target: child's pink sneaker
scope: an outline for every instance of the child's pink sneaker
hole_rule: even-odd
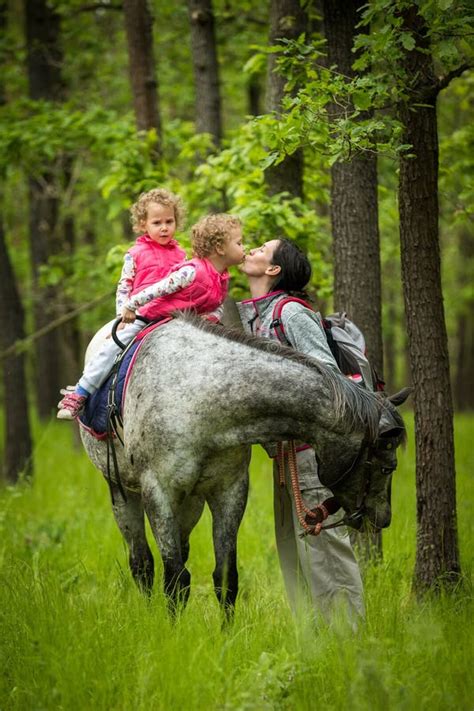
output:
[[[65,396],[58,404],[59,409],[57,415],[57,419],[74,420],[81,412],[87,399],[87,397],[78,394],[74,392],[68,392]]]

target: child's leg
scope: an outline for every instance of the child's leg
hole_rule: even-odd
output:
[[[83,409],[88,397],[98,389],[107,378],[117,355],[121,349],[111,337],[105,340],[97,355],[86,364],[83,374],[73,391],[62,391],[65,396],[58,404],[57,419],[72,420],[79,416]],[[119,340],[127,346],[133,338],[145,325],[140,319],[120,330]]]
[[[110,336],[104,343],[99,351],[86,365],[82,375],[76,387],[76,392],[81,394],[88,393],[89,395],[95,392],[106,380],[117,356],[121,349]],[[128,345],[136,334],[147,324],[138,319],[118,332],[118,338],[124,345]]]

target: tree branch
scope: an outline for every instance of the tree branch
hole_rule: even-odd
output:
[[[39,338],[43,336],[67,322],[76,316],[98,305],[110,297],[115,292],[108,292],[87,303],[80,306],[52,321],[48,324],[23,339],[15,341],[14,343],[0,353],[0,362],[8,357],[15,356],[26,350]]]
[[[436,85],[436,93],[438,93],[444,89],[447,88],[451,81],[456,78],[462,75],[466,71],[474,67],[472,64],[464,63],[457,68],[449,72],[445,75],[439,78]]]

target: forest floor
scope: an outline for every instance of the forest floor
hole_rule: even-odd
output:
[[[213,555],[208,511],[192,535],[189,568],[193,577],[190,604],[174,625],[169,621],[160,587],[161,564],[153,543],[157,572],[156,592],[150,601],[141,596],[132,583],[127,564],[127,555],[110,510],[108,488],[77,445],[70,424],[53,422],[36,428],[35,481],[0,491],[0,710],[156,710],[187,709],[264,711],[268,709],[383,710],[466,710],[474,709],[472,572],[474,560],[472,465],[473,417],[456,417],[457,488],[459,536],[464,583],[452,594],[417,601],[411,591],[415,552],[415,498],[413,426],[408,415],[410,430],[408,447],[401,455],[393,486],[393,523],[384,534],[384,562],[365,571],[367,620],[355,633],[343,618],[315,626],[308,618],[295,620],[288,611],[278,566],[272,528],[271,466],[262,449],[256,448],[252,459],[250,500],[239,535],[240,592],[234,625],[223,629],[212,587]]]

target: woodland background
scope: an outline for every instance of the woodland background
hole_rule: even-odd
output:
[[[0,224],[1,374],[0,607],[1,645],[0,706],[7,708],[148,708],[295,709],[319,702],[328,708],[472,709],[472,448],[474,381],[473,70],[474,11],[469,0],[307,0],[196,0],[180,1],[0,0]],[[189,249],[188,226],[208,211],[230,211],[241,216],[248,248],[274,236],[288,236],[308,252],[314,269],[311,291],[323,313],[345,309],[366,334],[370,356],[391,392],[411,382],[413,417],[405,410],[410,438],[394,481],[393,524],[384,535],[383,559],[380,534],[374,531],[363,550],[368,620],[355,637],[342,621],[314,631],[305,620],[293,622],[286,607],[272,541],[269,466],[257,449],[251,466],[252,491],[240,538],[242,589],[234,628],[222,631],[210,584],[210,526],[207,516],[192,538],[193,597],[179,625],[171,626],[159,590],[150,603],[140,598],[132,585],[108,505],[106,488],[66,426],[53,420],[60,387],[77,379],[87,338],[111,316],[123,254],[133,239],[127,210],[139,193],[159,184],[180,193],[189,213],[180,241]],[[245,295],[245,283],[237,271],[233,275],[233,296]]]
[[[124,252],[133,238],[127,211],[140,192],[162,184],[180,194],[188,208],[188,226],[208,211],[230,211],[241,216],[248,247],[278,236],[290,237],[308,252],[314,269],[311,290],[323,313],[344,309],[365,332],[370,356],[392,391],[411,382],[413,388],[417,526],[414,584],[419,592],[447,587],[456,589],[463,579],[458,548],[453,411],[471,411],[474,404],[474,295],[473,156],[474,12],[470,3],[453,0],[375,0],[363,5],[356,0],[182,1],[169,4],[139,0],[88,3],[83,0],[0,0],[0,298],[4,308],[0,335],[4,439],[0,451],[3,479],[10,486],[24,478],[34,480],[35,447],[54,415],[60,387],[77,380],[86,339],[112,315],[114,290]],[[232,292],[237,299],[245,293],[243,278],[235,271]],[[189,248],[186,228],[179,239]]]

